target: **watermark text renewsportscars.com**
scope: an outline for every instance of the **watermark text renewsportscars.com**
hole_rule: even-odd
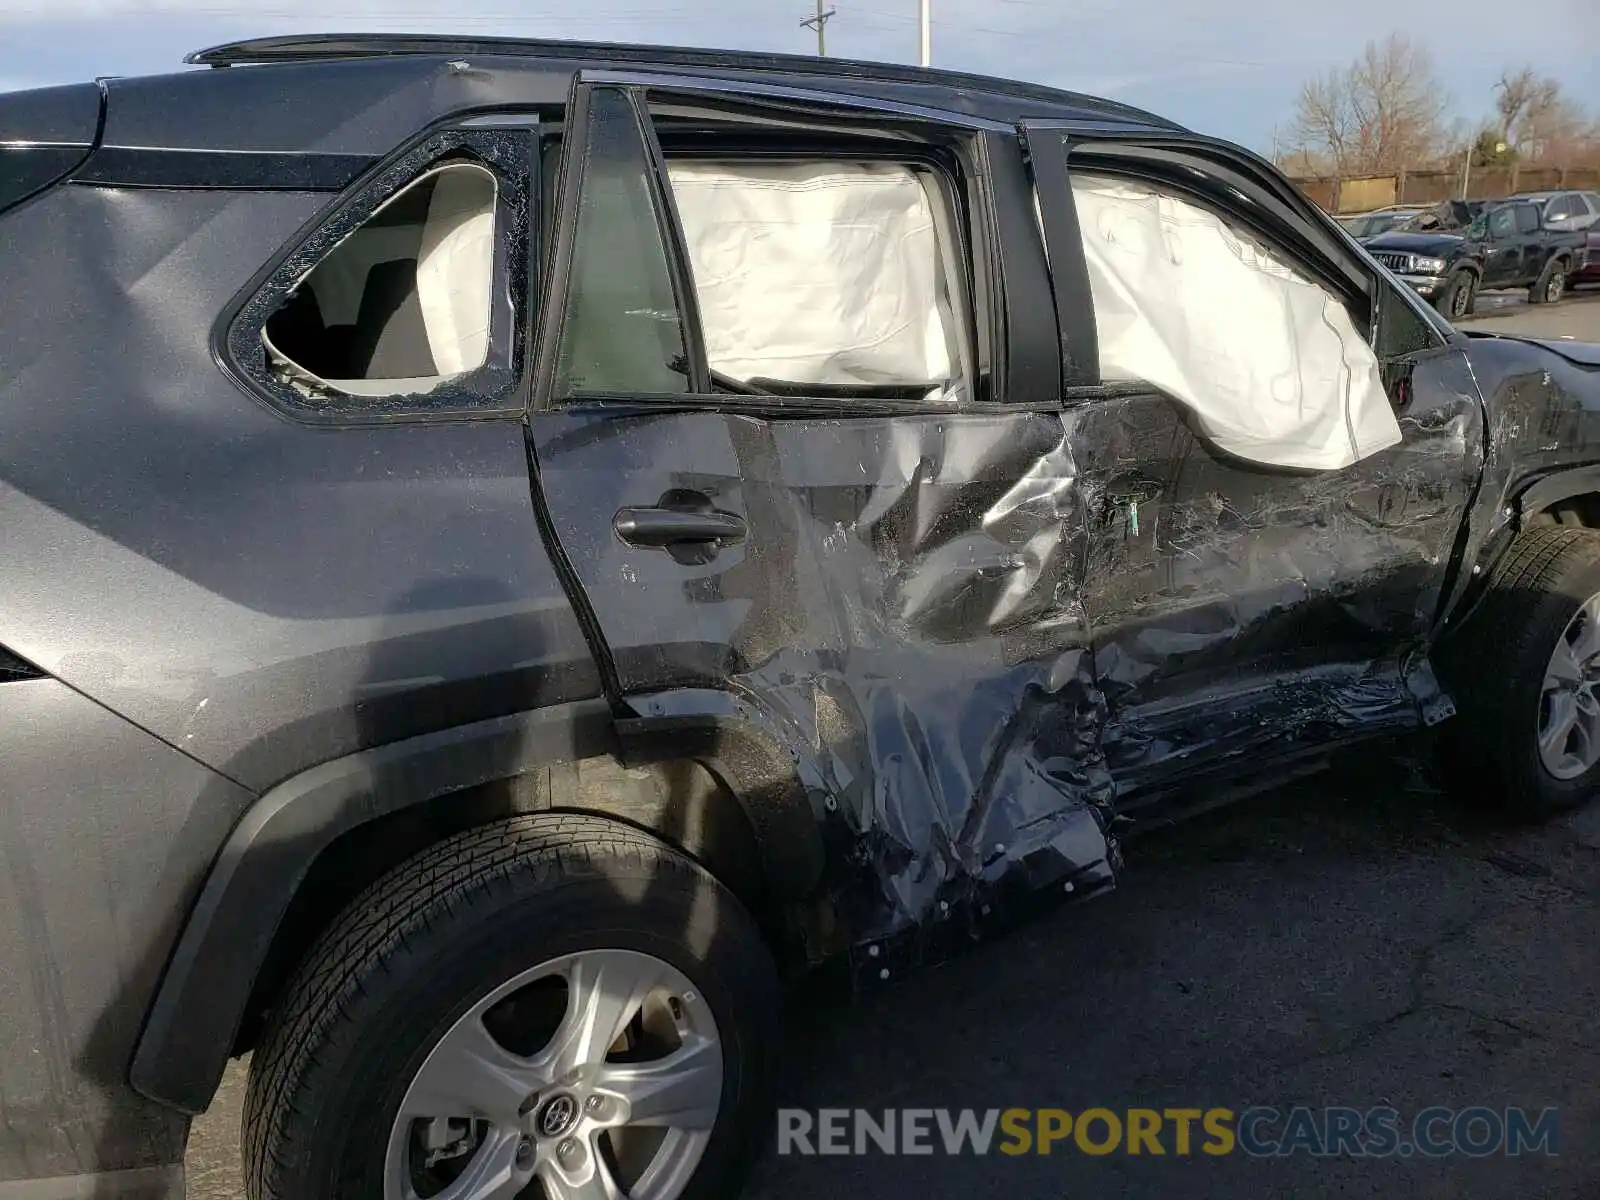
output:
[[[1246,1107],[1127,1108],[887,1109],[779,1109],[778,1150],[779,1155],[1044,1155],[1217,1156],[1243,1154],[1252,1157],[1423,1157],[1558,1154],[1558,1111],[1553,1109],[1429,1106],[1407,1116],[1392,1107]]]

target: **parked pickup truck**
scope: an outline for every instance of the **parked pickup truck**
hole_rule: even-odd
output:
[[[1116,885],[1127,831],[1303,774],[1338,750],[1437,725],[1450,778],[1533,818],[1570,809],[1600,792],[1600,346],[1465,333],[1429,307],[1262,157],[1115,102],[1000,79],[832,59],[555,42],[357,35],[264,39],[198,52],[195,70],[0,95],[0,1163],[4,1199],[181,1200],[188,1121],[211,1105],[229,1059],[250,1054],[242,1130],[247,1200],[731,1200],[770,1130],[784,981],[830,961],[874,987],[1013,925],[1046,899],[1081,902]],[[1067,976],[1116,959],[1116,948],[1050,967]],[[1068,1013],[1091,1031],[1124,1016]]]
[[[1550,303],[1561,299],[1569,279],[1586,267],[1586,238],[1583,232],[1548,228],[1544,223],[1541,204],[1518,199],[1485,208],[1460,234],[1408,233],[1383,234],[1364,243],[1371,254],[1453,320],[1473,313],[1478,291],[1527,287],[1531,303]]]

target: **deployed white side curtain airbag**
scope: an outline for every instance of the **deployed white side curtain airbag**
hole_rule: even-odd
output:
[[[492,173],[475,166],[452,166],[441,171],[435,182],[422,234],[417,267],[418,298],[432,358],[441,377],[456,375],[478,368],[486,361],[494,263],[494,215],[496,184]]]
[[[1147,382],[1192,410],[1203,433],[1225,452],[1261,464],[1310,469],[1339,469],[1401,441],[1401,433],[1381,380],[1377,359],[1340,302],[1201,206],[1132,181],[1075,174],[1073,185],[1096,317],[1102,380]]]
[[[835,162],[766,164],[675,161],[668,168],[693,270],[710,367],[736,379],[768,378],[816,384],[922,384],[939,389],[955,375],[952,316],[932,197],[917,172],[897,164]]]

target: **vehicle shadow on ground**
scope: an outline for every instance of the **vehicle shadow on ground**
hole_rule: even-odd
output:
[[[1562,820],[1530,829],[1438,793],[1406,747],[1398,759],[1370,751],[1363,762],[1130,842],[1123,885],[1109,897],[1060,911],[947,965],[850,1004],[839,980],[816,979],[791,1002],[789,1065],[779,1104],[815,1109],[1148,1109],[1391,1104],[1409,1116],[1430,1105],[1559,1107],[1562,1157],[1414,1160],[1295,1156],[1275,1161],[1180,1152],[1169,1123],[1162,1157],[1082,1153],[1069,1140],[1047,1156],[776,1155],[770,1142],[752,1194],[762,1200],[836,1196],[841,1185],[864,1197],[961,1197],[975,1194],[1169,1196],[1402,1194],[1587,1196],[1600,1170],[1600,1148],[1590,1133],[1600,1109],[1600,1042],[1590,1015],[1600,988],[1600,952],[1592,935],[1600,902],[1600,835],[1584,845]]]

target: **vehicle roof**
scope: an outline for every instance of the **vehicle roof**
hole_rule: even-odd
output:
[[[1026,119],[1069,121],[1103,129],[1186,131],[1172,121],[1114,101],[1031,83],[930,68],[794,55],[675,47],[506,38],[473,38],[396,34],[319,34],[245,40],[193,52],[185,62],[218,69],[109,80],[104,146],[258,152],[385,154],[419,129],[453,114],[504,107],[554,107],[565,103],[573,73],[584,69],[687,73],[724,81],[759,82],[947,111],[1009,124]]]
[[[447,55],[458,56],[486,55],[558,60],[586,65],[617,64],[823,77],[877,82],[892,90],[895,85],[932,85],[973,93],[990,100],[1024,100],[1054,106],[1078,115],[1179,129],[1174,123],[1149,112],[1116,101],[1029,82],[937,68],[818,56],[663,45],[501,37],[462,37],[435,34],[367,33],[294,35],[266,37],[216,45],[185,56],[186,64],[217,67],[315,61],[328,63],[363,58]]]

